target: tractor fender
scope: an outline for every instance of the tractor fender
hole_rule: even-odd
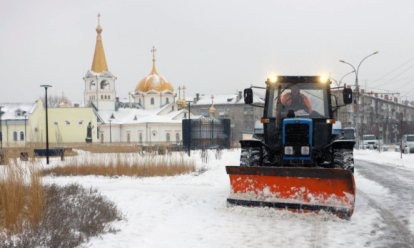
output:
[[[241,148],[254,147],[259,147],[261,148],[264,144],[259,140],[255,140],[251,139],[253,140],[241,140],[239,141],[241,145]]]
[[[353,150],[355,143],[355,141],[349,140],[335,140],[332,144],[332,149],[344,149]]]

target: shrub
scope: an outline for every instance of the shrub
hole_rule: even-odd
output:
[[[112,202],[102,196],[94,189],[87,190],[76,184],[60,187],[54,184],[45,187],[44,191],[46,196],[44,208],[41,215],[42,219],[38,224],[27,229],[21,234],[6,238],[0,244],[0,248],[19,247],[75,247],[95,236],[108,232],[117,232],[110,223],[114,221],[124,219],[124,217]]]

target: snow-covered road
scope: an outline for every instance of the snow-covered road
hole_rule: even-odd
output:
[[[364,198],[369,199],[370,205],[376,211],[380,214],[387,226],[384,235],[381,239],[388,241],[392,244],[402,248],[406,244],[414,244],[414,184],[414,172],[409,170],[371,162],[361,161],[357,161],[357,176],[356,180],[368,180],[376,184],[380,188],[379,192],[372,190],[362,188],[358,188],[357,195]]]
[[[380,166],[357,159],[378,158],[378,153],[367,151],[356,156],[356,166],[355,177],[357,188],[355,211],[350,221],[340,219],[331,215],[299,214],[266,208],[227,207],[226,200],[230,191],[230,184],[225,169],[225,165],[238,165],[240,150],[224,151],[221,159],[216,160],[213,154],[209,153],[209,163],[203,164],[200,158],[199,165],[208,168],[204,173],[174,177],[138,178],[121,177],[117,178],[93,177],[46,177],[44,183],[53,183],[64,184],[76,182],[86,187],[94,187],[113,201],[127,217],[127,220],[115,224],[121,230],[115,234],[108,234],[91,240],[86,246],[91,247],[266,247],[412,247],[414,209],[410,206],[413,198],[414,184],[409,178],[413,176],[413,169],[401,166],[403,170],[398,170],[393,166]],[[405,155],[413,158],[407,161],[414,161],[414,155]],[[200,156],[195,152],[191,156]]]

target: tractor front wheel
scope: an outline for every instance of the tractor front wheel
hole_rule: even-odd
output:
[[[343,149],[336,149],[333,151],[334,155],[334,168],[350,170],[353,174],[354,172],[354,167],[353,150]]]
[[[260,166],[260,154],[261,152],[259,147],[245,147],[241,149],[240,166]]]

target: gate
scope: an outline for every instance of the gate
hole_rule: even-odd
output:
[[[191,146],[192,149],[210,148],[230,148],[230,127],[231,119],[221,119],[205,117],[200,117],[202,118],[196,120],[192,119],[191,120],[185,119],[182,121],[183,141],[183,146],[187,149]]]

